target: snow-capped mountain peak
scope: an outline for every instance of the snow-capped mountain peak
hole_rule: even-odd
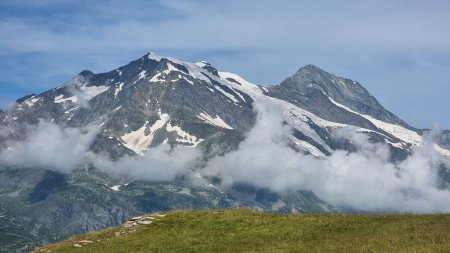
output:
[[[410,127],[395,115],[384,109],[374,97],[356,81],[335,76],[313,65],[307,65],[301,68],[292,76],[275,86],[262,86],[254,84],[233,73],[220,72],[209,63],[204,61],[193,63],[149,53],[140,58],[109,72],[96,74],[86,70],[81,72],[64,85],[41,94],[26,98],[4,116],[4,121],[35,123],[41,118],[66,126],[80,127],[95,124],[101,127],[96,150],[106,149],[110,154],[119,155],[129,153],[143,154],[147,150],[160,144],[196,146],[219,133],[234,131],[244,133],[252,127],[256,119],[253,109],[254,102],[268,103],[282,108],[286,122],[294,128],[293,142],[299,150],[321,157],[329,155],[334,150],[345,147],[333,135],[332,129],[347,126],[356,127],[380,141],[386,143],[403,155],[411,151],[410,147],[419,145],[421,139],[420,132]]]

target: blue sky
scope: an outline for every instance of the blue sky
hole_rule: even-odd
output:
[[[28,0],[1,0],[0,5],[0,107],[5,107],[19,97],[32,93],[38,93],[63,83],[82,70],[87,69],[97,72],[108,71],[140,57],[149,51],[189,61],[207,60],[220,70],[234,72],[255,83],[262,84],[277,84],[306,64],[314,64],[329,72],[361,82],[384,106],[414,126],[424,128],[438,122],[443,128],[450,129],[450,31],[450,1],[381,0],[373,1],[344,0],[340,1],[264,0],[255,1],[243,0],[213,1],[209,0],[148,1]]]

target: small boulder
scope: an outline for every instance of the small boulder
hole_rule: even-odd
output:
[[[131,223],[127,223],[122,226],[125,228],[129,228],[133,227],[133,224]]]
[[[85,245],[95,243],[93,241],[87,240],[82,240],[78,242],[80,243],[79,244]]]
[[[140,220],[136,222],[140,225],[148,225],[152,223],[152,221],[144,220]]]

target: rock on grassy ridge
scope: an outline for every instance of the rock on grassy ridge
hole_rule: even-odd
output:
[[[248,209],[232,209],[234,210],[180,211],[167,212],[160,216],[152,215],[133,218],[121,226],[98,232],[91,233],[72,238],[62,242],[37,249],[33,252],[200,252],[448,252],[450,248],[450,235],[447,230],[450,225],[450,215],[446,214],[420,215],[360,215],[292,214],[266,213]],[[152,221],[139,226],[139,221]]]
[[[118,237],[127,235],[135,232],[143,226],[151,224],[158,221],[166,216],[166,214],[153,213],[155,214],[132,217],[127,222],[122,225],[117,227],[120,230],[114,232],[114,236]],[[74,238],[69,240],[74,248],[81,248],[85,247],[87,248],[92,244],[97,243],[103,241],[99,236],[98,238],[84,239],[79,240]],[[53,250],[47,247],[37,248],[32,252],[43,252],[41,253],[49,252],[53,252]]]

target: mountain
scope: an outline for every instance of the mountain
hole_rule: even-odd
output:
[[[345,124],[351,124],[362,127],[371,128],[375,126],[369,122],[363,120],[353,119],[342,106],[340,111],[338,105],[338,108],[329,104],[330,102],[336,105],[341,104],[360,114],[368,115],[374,118],[391,124],[395,124],[410,128],[406,123],[396,116],[382,107],[382,106],[368,91],[357,82],[349,79],[334,76],[315,66],[311,65],[307,65],[299,69],[293,76],[288,78],[279,85],[271,87],[269,95],[274,97],[281,98],[324,118],[325,119]],[[336,112],[340,115],[345,115],[347,118],[336,118]]]
[[[369,136],[371,141],[388,145],[392,162],[404,161],[422,141],[423,130],[415,129],[387,110],[366,90],[358,82],[332,75],[312,65],[307,65],[278,85],[266,86],[255,85],[232,73],[220,72],[207,62],[190,63],[151,53],[109,72],[96,74],[85,69],[67,83],[43,93],[18,99],[16,105],[0,113],[0,150],[14,150],[14,143],[26,140],[28,131],[39,128],[41,122],[49,122],[62,128],[79,129],[96,126],[95,137],[88,150],[97,155],[105,155],[114,162],[124,157],[140,157],[162,144],[172,147],[188,147],[201,151],[203,159],[199,166],[214,158],[236,150],[259,119],[254,106],[259,103],[269,104],[280,108],[284,123],[292,128],[289,146],[298,152],[324,159],[337,150],[355,151],[358,147],[350,140],[336,135],[334,130],[350,126]],[[265,210],[291,212],[330,212],[353,211],[331,205],[320,199],[311,191],[291,191],[275,192],[270,189],[245,183],[236,183],[228,188],[220,187],[220,178],[203,178],[201,183],[189,181],[181,176],[172,181],[152,181],[115,177],[96,167],[95,163],[87,161],[73,169],[62,171],[45,164],[40,166],[11,164],[1,161],[0,166],[0,195],[1,225],[15,228],[18,233],[0,239],[0,244],[6,249],[28,250],[35,245],[60,240],[69,236],[120,224],[131,216],[154,211],[178,209],[201,209],[246,206]],[[435,148],[443,155],[450,155],[450,133],[445,131]],[[443,178],[450,179],[447,167],[442,167]]]

